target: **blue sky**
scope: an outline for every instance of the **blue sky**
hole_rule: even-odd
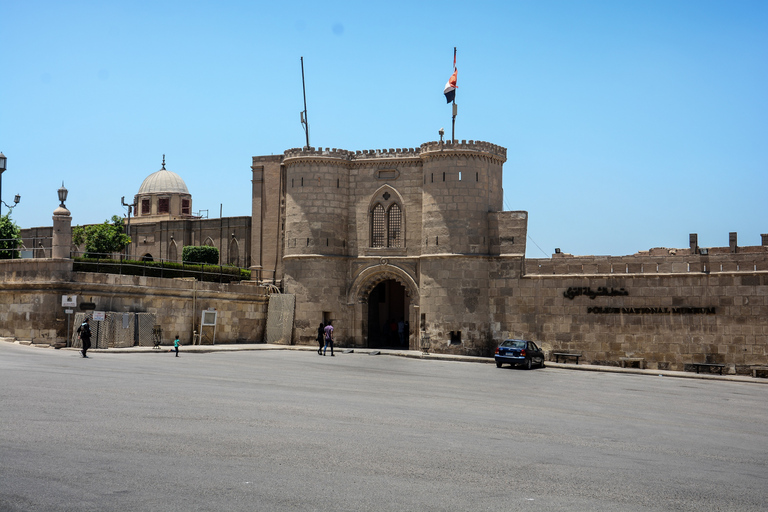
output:
[[[549,256],[556,247],[573,254],[629,254],[655,247],[688,247],[688,233],[699,233],[699,246],[728,246],[728,232],[739,232],[739,245],[758,245],[768,225],[768,1],[571,1],[427,2],[79,1],[0,0],[0,149],[9,160],[2,182],[2,198],[9,204],[17,192],[23,199],[11,216],[22,227],[49,226],[62,180],[67,188],[74,224],[96,223],[125,212],[119,198],[133,198],[144,178],[160,168],[165,153],[167,168],[183,176],[193,197],[193,210],[208,210],[210,217],[250,215],[250,157],[278,153],[305,144],[298,113],[303,109],[300,58],[304,56],[311,145],[352,150],[411,147],[437,139],[441,126],[450,134],[451,111],[441,92],[452,71],[453,46],[458,47],[457,138],[489,141],[509,149],[504,178],[505,210],[529,211],[528,257]]]

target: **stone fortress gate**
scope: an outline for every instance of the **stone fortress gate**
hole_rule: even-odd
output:
[[[587,361],[618,365],[621,358],[641,358],[651,367],[681,369],[693,362],[724,362],[734,369],[768,364],[768,236],[764,235],[761,246],[739,247],[733,232],[728,247],[699,249],[693,234],[689,249],[656,249],[622,257],[555,254],[552,258],[525,260],[528,214],[524,211],[503,211],[502,178],[507,149],[490,143],[471,141],[424,143],[419,148],[353,151],[330,148],[295,148],[281,155],[253,157],[252,270],[282,283],[284,291],[297,297],[293,343],[313,344],[318,323],[333,320],[339,342],[355,347],[399,347],[399,339],[391,334],[392,323],[407,322],[406,348],[458,354],[490,355],[497,342],[509,336],[536,339],[548,351],[579,351]]]

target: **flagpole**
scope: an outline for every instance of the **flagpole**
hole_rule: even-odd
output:
[[[457,106],[455,100],[455,93],[452,104],[452,143],[455,143],[455,123],[457,112]],[[453,59],[454,67],[454,71],[456,71],[456,56],[457,50],[454,46],[454,61]]]
[[[303,57],[302,55],[301,60],[302,78],[302,82],[304,105],[304,111],[302,112],[301,121],[304,126],[306,135],[306,146],[307,150],[310,147],[309,142],[309,129],[307,112],[306,95],[304,74]]]

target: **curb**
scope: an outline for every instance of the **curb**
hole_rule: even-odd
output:
[[[721,381],[760,384],[768,384],[768,379],[737,375],[698,374],[689,372],[627,368],[581,364],[546,362],[544,368],[610,373],[632,374],[663,377]],[[342,347],[334,347],[338,353],[354,353],[368,355],[383,355],[415,359],[490,364],[495,363],[495,358],[444,354],[433,354],[412,350],[396,350]],[[185,345],[179,350],[183,353],[201,353],[273,350],[314,351],[318,349],[311,345],[283,345],[260,343],[258,344],[208,345]],[[106,354],[139,353],[154,353],[161,354],[170,352],[167,345],[158,350],[151,347],[135,347],[100,349],[88,349],[92,353]],[[29,341],[4,339],[0,337],[0,341],[37,348],[53,348],[50,344],[33,344]],[[59,350],[80,352],[80,348],[64,347]]]

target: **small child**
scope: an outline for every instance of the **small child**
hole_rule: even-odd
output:
[[[174,342],[174,346],[176,353],[176,357],[180,356],[179,355],[179,345],[180,347],[179,335],[176,335]]]

